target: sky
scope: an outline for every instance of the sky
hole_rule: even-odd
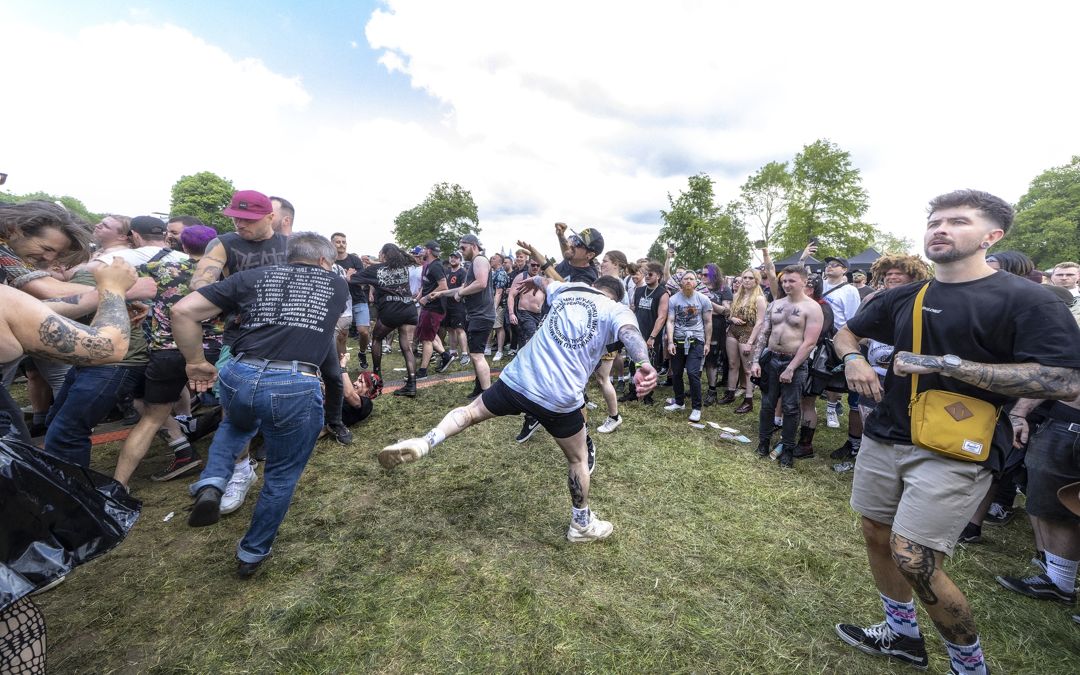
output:
[[[284,196],[297,206],[295,229],[348,233],[352,251],[371,254],[392,237],[393,217],[422,201],[436,182],[458,183],[471,192],[479,207],[481,238],[489,250],[510,248],[519,237],[554,253],[553,222],[598,229],[631,259],[643,255],[658,233],[661,209],[699,172],[711,175],[719,203],[734,199],[746,178],[768,161],[789,161],[806,145],[825,137],[850,153],[871,199],[867,220],[894,234],[920,242],[929,198],[955,188],[978,187],[1016,203],[1036,175],[1080,153],[1074,29],[1080,22],[1080,7],[1068,2],[687,2],[329,1],[140,2],[0,0],[0,42],[5,53],[0,104],[0,171],[10,174],[6,189],[19,193],[41,191],[80,198],[91,211],[134,215],[169,211],[170,186],[181,176],[209,170],[243,188]]]

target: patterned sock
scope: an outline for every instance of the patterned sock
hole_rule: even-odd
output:
[[[588,526],[591,518],[591,514],[589,508],[580,509],[572,507],[572,518],[573,522],[582,527]]]
[[[168,446],[175,456],[180,459],[186,459],[191,457],[193,453],[193,450],[189,442],[185,437],[181,436],[181,437],[168,443]]]
[[[1073,593],[1075,588],[1076,579],[1078,570],[1078,561],[1067,560],[1047,551],[1045,554],[1046,558],[1046,573],[1056,586],[1061,590],[1067,593]]]
[[[828,402],[826,407],[834,411],[839,411],[839,402]]]
[[[857,437],[849,435],[848,440],[852,448],[854,453],[858,453],[860,449],[862,437],[861,436]]]
[[[957,645],[943,640],[947,648],[954,671],[963,675],[987,675],[988,671],[985,664],[984,655],[979,640],[977,639],[973,645]]]
[[[880,593],[880,595],[884,608],[888,627],[898,634],[918,639],[921,635],[917,622],[915,605],[913,601],[905,603],[894,600]]]
[[[428,432],[424,437],[428,444],[429,448],[433,448],[447,438],[444,434],[436,428]]]

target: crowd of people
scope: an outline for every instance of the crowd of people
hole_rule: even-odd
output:
[[[928,660],[914,605],[917,595],[944,640],[956,673],[986,672],[973,611],[941,566],[958,543],[978,543],[983,522],[1008,522],[1019,484],[1035,531],[1034,574],[998,577],[1000,585],[1029,597],[1074,603],[1080,547],[1080,516],[1072,510],[1080,480],[1080,264],[1063,260],[1044,275],[1019,251],[993,251],[1012,225],[1013,209],[998,197],[968,189],[931,200],[922,256],[889,252],[863,271],[832,255],[817,274],[806,263],[818,248],[811,240],[797,263],[778,271],[764,248],[762,264],[729,277],[714,262],[684,269],[670,247],[664,260],[635,259],[607,247],[600,231],[555,224],[552,255],[523,240],[511,255],[486,252],[477,234],[466,234],[449,253],[435,240],[410,248],[387,242],[374,256],[352,253],[345,233],[293,232],[294,206],[286,199],[247,190],[235,193],[225,212],[235,229],[222,235],[192,217],[108,216],[89,229],[58,205],[42,202],[0,205],[0,273],[18,315],[5,308],[4,369],[0,417],[6,433],[76,465],[89,466],[94,428],[111,417],[131,422],[113,477],[125,490],[156,437],[166,443],[172,460],[152,481],[193,477],[190,526],[208,526],[241,507],[253,485],[263,480],[247,532],[237,546],[237,575],[249,579],[269,555],[295,488],[319,436],[353,444],[353,426],[371,415],[383,386],[383,356],[397,346],[406,370],[393,396],[414,397],[451,367],[472,369],[471,401],[452,410],[429,433],[392,444],[377,454],[384,469],[419,460],[448,438],[493,416],[522,415],[519,444],[545,429],[565,454],[571,507],[567,540],[584,543],[607,538],[615,527],[592,512],[587,498],[598,451],[591,434],[615,434],[624,423],[621,406],[641,406],[700,426],[712,407],[756,419],[757,454],[787,470],[814,454],[819,407],[829,428],[846,419],[847,441],[829,454],[836,472],[854,471],[851,505],[858,513],[886,621],[870,627],[838,623],[838,637],[858,649],[925,668]],[[934,436],[948,437],[953,424],[965,424],[959,449],[927,443],[912,427],[925,408]],[[7,388],[18,374],[25,374],[31,410],[29,423]],[[944,393],[948,419],[915,401],[930,391]],[[192,440],[213,433],[204,459]],[[603,401],[590,402],[585,392],[594,381]],[[359,375],[348,373],[355,344]],[[588,409],[599,408],[603,415],[590,426]],[[985,438],[967,430],[983,422]]]

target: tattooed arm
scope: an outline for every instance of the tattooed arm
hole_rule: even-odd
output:
[[[1036,363],[1002,364],[987,364],[964,360],[956,367],[948,367],[941,356],[919,355],[908,352],[897,352],[894,357],[894,371],[899,375],[938,373],[995,393],[1013,397],[1038,398],[1056,400],[1068,400],[1080,396],[1080,369],[1046,366]]]
[[[224,269],[227,262],[227,253],[223,245],[217,237],[208,243],[204,254],[197,264],[190,285],[190,290],[196,290],[218,281],[225,275]]]
[[[100,300],[95,318],[90,326],[82,325],[55,313],[42,303],[19,291],[4,288],[3,318],[7,331],[18,345],[4,339],[0,351],[9,361],[18,357],[17,350],[77,365],[95,365],[119,361],[128,351],[130,323],[123,295],[135,280],[134,268],[118,258],[112,264],[95,270]]]
[[[772,329],[772,312],[775,303],[770,303],[767,307],[764,316],[764,320],[755,340],[753,344],[753,350],[751,354],[751,363],[753,364],[757,362],[764,351],[767,348]],[[761,375],[754,375],[758,377]]]
[[[627,324],[620,327],[618,335],[632,361],[638,365],[634,376],[635,390],[639,398],[644,396],[655,388],[657,381],[657,373],[651,362],[649,351],[644,338],[636,326]]]

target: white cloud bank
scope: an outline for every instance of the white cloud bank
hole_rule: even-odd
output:
[[[825,136],[852,152],[871,197],[871,219],[900,234],[918,236],[927,198],[954,187],[981,187],[1015,201],[1037,173],[1080,152],[1080,126],[1073,123],[1080,93],[1072,84],[1074,8],[1049,4],[919,4],[886,7],[859,3],[618,3],[391,2],[367,22],[366,37],[384,67],[441,102],[446,116],[433,125],[325,109],[295,75],[277,73],[173,26],[123,23],[88,27],[72,36],[0,20],[0,42],[11,55],[0,119],[5,137],[0,158],[16,192],[40,189],[82,197],[91,209],[138,213],[168,208],[168,188],[181,175],[207,169],[231,178],[239,186],[285,195],[297,203],[299,227],[349,232],[358,250],[373,250],[388,237],[393,216],[420,201],[435,181],[458,182],[472,191],[479,205],[486,244],[505,247],[521,233],[552,249],[551,222],[599,226],[610,244],[636,257],[651,243],[666,193],[683,187],[689,174],[707,170],[717,181],[718,196],[731,199],[746,175],[770,159],[790,159],[804,144]]]

